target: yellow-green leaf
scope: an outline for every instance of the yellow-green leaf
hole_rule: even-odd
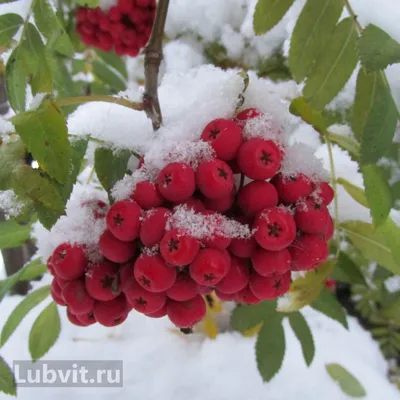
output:
[[[302,97],[298,97],[291,102],[289,110],[292,114],[300,117],[304,121],[313,126],[315,130],[322,134],[326,132],[327,127],[321,111],[317,110],[310,106],[310,104]]]
[[[17,32],[20,27],[24,22],[21,16],[17,14],[11,13],[0,15],[0,47],[8,47],[9,44],[12,38]]]
[[[11,369],[1,356],[0,357],[0,392],[2,392],[9,395],[16,396],[16,384],[15,379],[13,373]]]
[[[389,218],[376,230],[384,237],[387,244],[391,251],[393,257],[396,262],[399,269],[400,269],[400,228],[393,220]]]
[[[255,10],[253,18],[253,25],[254,31],[257,35],[261,35],[266,33],[274,27],[284,16],[290,8],[294,2],[294,0],[258,0]]]
[[[356,378],[340,365],[335,363],[326,364],[326,369],[328,373],[334,381],[338,383],[344,393],[352,397],[362,397],[366,396],[365,390]]]
[[[342,178],[337,178],[337,182],[342,185],[348,194],[356,201],[363,206],[367,208],[369,208],[369,206],[365,193],[362,189],[355,185]]]
[[[0,222],[0,249],[14,248],[19,247],[22,245],[30,238],[31,226],[27,224],[25,225],[20,225],[13,220],[8,220]]]
[[[13,51],[8,59],[6,66],[5,81],[7,96],[11,106],[15,112],[20,112],[26,109],[26,83],[25,58],[26,56],[22,47],[18,45]]]

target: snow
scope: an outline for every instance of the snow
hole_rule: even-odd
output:
[[[19,201],[14,191],[12,190],[6,190],[4,191],[0,191],[0,209],[5,213],[7,217],[14,217],[18,216],[23,209],[25,204],[23,202]]]

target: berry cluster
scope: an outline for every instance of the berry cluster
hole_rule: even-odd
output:
[[[90,8],[80,7],[77,11],[77,30],[81,37],[83,42],[87,45],[95,47],[107,52],[113,50],[119,55],[124,55],[137,56],[141,48],[145,46],[150,36],[155,14],[156,5],[155,0],[118,0],[117,5],[110,8],[106,13],[100,8]]]
[[[155,319],[167,315],[174,324],[181,328],[189,328],[202,319],[207,311],[203,296],[213,291],[222,300],[254,304],[281,296],[288,291],[291,283],[291,272],[314,269],[329,257],[327,241],[333,236],[333,222],[327,207],[335,195],[328,183],[300,173],[286,175],[282,166],[286,152],[285,146],[277,140],[262,136],[246,137],[244,132],[249,121],[263,116],[257,109],[246,109],[238,114],[235,119],[215,119],[204,128],[200,140],[208,145],[213,155],[196,163],[170,162],[151,179],[139,180],[128,198],[117,201],[107,211],[106,204],[91,204],[96,219],[105,218],[106,229],[100,236],[97,246],[103,258],[100,262],[88,262],[84,246],[63,243],[56,248],[48,263],[49,268],[55,277],[52,288],[53,297],[57,303],[68,306],[68,316],[72,323],[84,326],[97,322],[109,326],[122,323],[132,308]],[[146,160],[141,159],[138,172],[147,170]]]

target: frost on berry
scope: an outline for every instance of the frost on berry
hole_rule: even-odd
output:
[[[272,180],[272,184],[273,183],[278,193],[280,200],[287,204],[295,203],[303,199],[305,199],[312,193],[313,189],[313,184],[311,180],[305,175],[300,173],[288,176],[280,174],[276,175]]]
[[[191,327],[201,320],[205,316],[206,312],[206,305],[204,299],[200,295],[196,295],[195,297],[187,301],[179,302],[169,299],[167,302],[167,314],[171,321],[173,323],[178,327],[183,328],[187,328]]]
[[[311,196],[315,201],[324,204],[322,205],[328,206],[332,201],[334,197],[334,191],[332,187],[326,182],[315,182],[314,185],[314,190],[311,195]]]

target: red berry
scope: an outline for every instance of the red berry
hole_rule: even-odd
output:
[[[236,256],[242,258],[248,258],[252,256],[257,247],[257,243],[253,237],[249,237],[251,238],[233,238],[229,247],[228,248],[231,253]]]
[[[334,195],[334,191],[332,187],[326,182],[319,182],[316,186],[316,193],[317,201],[319,200],[321,201],[323,205],[327,206],[333,201]]]
[[[78,22],[82,22],[86,20],[87,18],[88,9],[83,7],[79,7],[77,10],[76,17]]]
[[[303,203],[299,203],[296,208],[296,212],[294,218],[298,229],[299,229],[306,233],[313,234],[324,233],[329,222],[331,218],[328,209],[324,205],[317,203],[310,199]]]
[[[118,240],[108,229],[101,236],[99,242],[99,248],[104,257],[111,261],[118,263],[122,263],[126,262],[132,258],[135,254],[136,248],[136,244],[133,242],[127,242]]]
[[[333,237],[334,233],[334,222],[331,216],[330,216],[325,226],[324,230],[321,234],[321,236],[325,241],[329,241]]]
[[[88,326],[96,323],[97,322],[93,312],[89,312],[89,313],[78,315],[76,315],[77,320],[85,326]]]
[[[108,206],[104,201],[98,200],[90,200],[82,203],[82,206],[84,206],[90,209],[95,219],[101,219],[105,217],[107,213],[108,207]]]
[[[209,142],[212,147],[215,151],[218,158],[224,161],[229,161],[235,158],[242,141],[242,130],[234,121],[226,119],[216,119],[207,124],[201,135],[201,139],[206,142]]]
[[[213,221],[215,225],[210,226],[210,236],[201,240],[204,247],[212,248],[220,250],[224,250],[227,249],[231,242],[230,238],[226,237],[219,231],[219,227],[222,222],[222,217],[218,215],[218,214],[211,210],[208,210],[203,212],[204,215],[213,215]]]
[[[54,276],[55,274],[54,267],[51,260],[52,260],[52,255],[48,257],[47,262],[47,267],[50,273]]]
[[[121,295],[112,300],[108,301],[97,301],[94,306],[93,311],[94,316],[99,323],[104,326],[110,327],[120,325],[126,319],[129,312],[129,308],[125,297],[122,293]]]
[[[168,266],[160,255],[152,255],[142,254],[136,261],[134,267],[134,276],[137,282],[148,291],[153,292],[163,292],[170,288],[175,283],[176,277],[176,269]]]
[[[235,301],[237,298],[237,292],[229,294],[223,293],[219,291],[216,288],[215,293],[216,295],[220,300],[225,301]]]
[[[168,200],[174,202],[182,202],[189,199],[193,194],[195,190],[195,174],[191,166],[183,163],[170,163],[159,174],[157,182],[158,188],[163,197]]]
[[[261,302],[259,298],[255,296],[251,290],[249,285],[243,289],[239,292],[237,293],[236,300],[239,302],[247,304],[257,304]]]
[[[271,183],[263,181],[252,181],[239,190],[238,197],[238,202],[240,207],[245,214],[251,216],[255,215],[262,211],[263,209],[273,207],[278,204],[278,194],[275,188]]]
[[[280,167],[281,161],[281,151],[273,141],[269,140],[265,140],[258,138],[253,138],[242,144],[239,150],[237,160],[240,170],[248,177],[252,179],[261,180],[272,178],[277,172]]]
[[[210,199],[216,199],[228,196],[232,191],[234,187],[234,180],[232,171],[228,165],[225,162],[218,159],[211,160],[200,163],[196,172],[196,183],[203,195]]]
[[[194,238],[185,232],[177,229],[172,229],[166,233],[162,240],[160,244],[160,251],[162,256],[166,262],[172,265],[177,266],[184,266],[190,264],[194,259],[199,251],[200,245],[197,239]]]
[[[70,322],[75,325],[82,327],[87,326],[87,325],[83,323],[79,320],[78,319],[76,315],[74,315],[67,307],[67,317]]]
[[[56,277],[54,278],[57,282],[60,288],[63,289],[66,284],[70,282],[70,280],[67,280],[62,278],[58,276],[54,276]]]
[[[207,209],[215,211],[221,213],[223,213],[229,210],[232,206],[235,200],[235,192],[233,189],[230,194],[220,198],[216,199],[210,199],[206,197],[203,198],[203,202],[205,205]]]
[[[280,275],[265,277],[258,274],[254,272],[250,277],[250,288],[256,297],[262,300],[269,300],[274,299],[288,292],[290,288],[291,280],[291,275],[290,270],[284,274]]]
[[[315,268],[326,260],[329,254],[329,250],[326,241],[317,235],[302,234],[289,248],[292,259],[291,270],[294,271],[315,269]]]
[[[158,312],[163,308],[166,302],[167,298],[165,292],[161,292],[157,293],[147,291],[134,280],[125,288],[125,294],[128,301],[133,308],[137,311],[145,314]]]
[[[147,211],[143,218],[140,231],[140,239],[145,246],[150,248],[160,243],[162,239],[165,234],[165,227],[168,219],[172,215],[171,211],[166,208],[160,207]]]
[[[207,209],[201,200],[194,197],[190,197],[189,199],[183,202],[176,204],[177,206],[182,205],[186,205],[187,209],[191,209],[195,212],[198,213],[203,212]]]
[[[148,317],[153,318],[161,318],[166,316],[167,314],[167,310],[166,303],[160,310],[152,313],[148,313],[144,314]]]
[[[269,251],[259,248],[253,254],[251,259],[253,268],[259,275],[263,276],[280,275],[290,270],[291,262],[291,256],[289,251],[285,249],[278,251]]]
[[[118,239],[125,242],[131,242],[139,236],[140,228],[141,209],[138,204],[133,201],[126,200],[114,203],[109,210],[106,217],[107,226],[110,232]]]
[[[308,177],[301,173],[299,174],[286,177],[281,174],[277,175],[272,181],[276,188],[280,199],[287,204],[295,203],[302,199],[307,198],[311,193],[313,189],[313,185],[311,181]]]
[[[64,306],[67,304],[66,303],[62,295],[62,290],[59,285],[57,281],[57,279],[53,279],[51,286],[51,295],[53,299],[58,305]]]
[[[276,251],[281,250],[287,247],[292,243],[296,236],[296,225],[293,216],[283,208],[275,207],[273,208],[265,209],[257,216],[252,227],[255,229],[254,237],[260,246],[267,250]]]
[[[167,296],[171,299],[178,301],[185,301],[195,297],[198,293],[197,287],[198,287],[197,283],[185,272],[179,274],[173,286],[166,291]]]
[[[226,255],[222,251],[214,249],[201,249],[195,259],[191,264],[189,268],[190,275],[198,284],[206,286],[214,286],[226,276],[230,267],[230,261]]]
[[[118,282],[118,278],[119,266],[110,262],[104,261],[104,262],[97,264],[92,265],[89,270],[85,277],[85,283],[86,289],[90,296],[97,300],[104,301],[108,301],[113,299],[118,296],[119,292]]]
[[[135,281],[133,269],[134,267],[134,263],[127,263],[122,266],[119,270],[119,278],[118,280],[119,284],[119,288],[121,292],[125,292],[125,289],[129,287],[132,281]]]
[[[251,119],[259,117],[262,115],[261,111],[255,108],[249,108],[244,110],[243,110],[237,114],[236,119],[237,123],[241,126],[244,126],[249,119]]]
[[[231,259],[231,266],[227,274],[216,286],[217,290],[223,293],[231,294],[236,293],[240,291],[246,287],[249,281],[249,268],[246,262],[242,259],[232,256]]]
[[[92,311],[94,304],[94,300],[88,293],[82,280],[73,280],[68,283],[62,290],[62,296],[67,304],[72,313],[76,315],[81,314],[86,314]]]
[[[169,299],[167,302],[167,314],[172,323],[181,328],[187,328],[191,327],[201,320],[205,316],[206,312],[206,305],[204,299],[200,295],[196,295],[195,297],[189,300],[183,302],[179,302]]]
[[[140,207],[144,209],[148,209],[156,207],[161,206],[164,200],[155,183],[148,181],[144,181],[137,183],[134,192],[131,197]]]
[[[325,282],[325,287],[329,290],[333,292],[335,291],[336,287],[336,280],[332,279],[327,279]]]
[[[86,267],[88,262],[83,247],[78,245],[72,245],[68,243],[61,243],[54,251],[51,260],[51,264],[53,267],[56,274],[61,277],[65,279],[71,280],[76,279],[84,275]]]

